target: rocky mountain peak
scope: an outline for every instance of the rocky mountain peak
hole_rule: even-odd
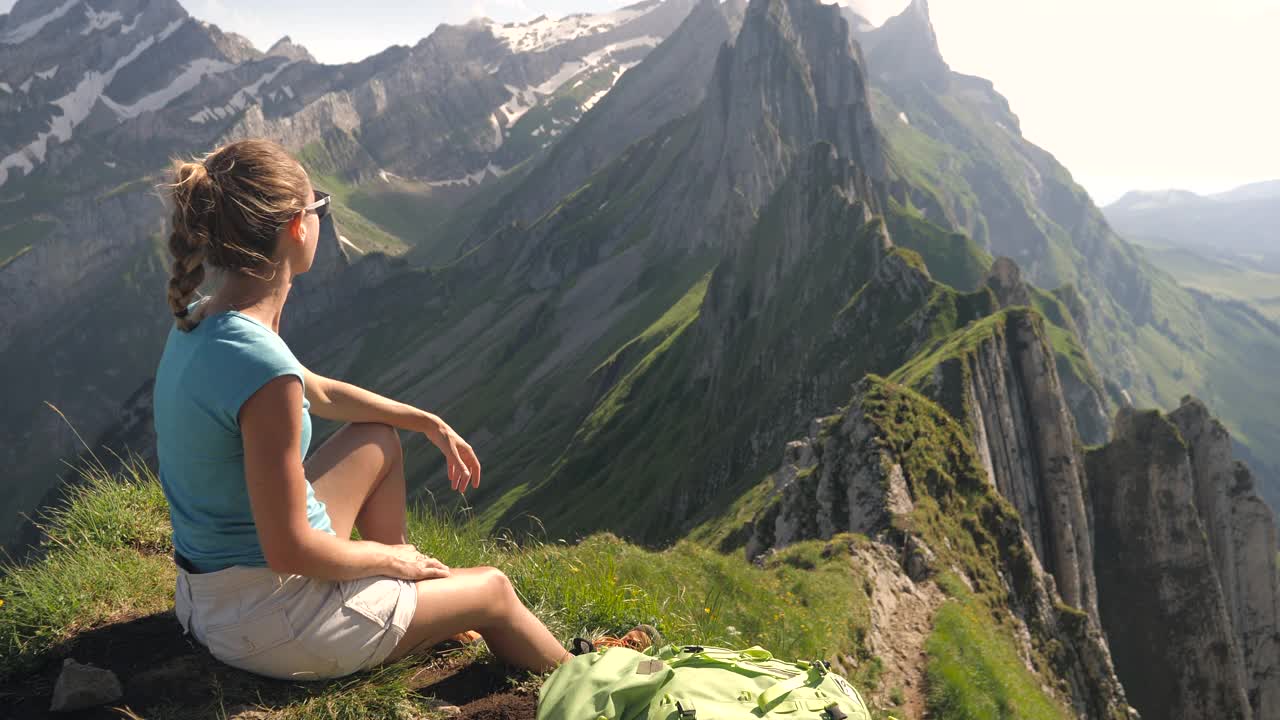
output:
[[[987,275],[986,284],[995,294],[1000,307],[1021,306],[1027,306],[1031,305],[1030,291],[1022,276],[1021,270],[1014,260],[1006,257],[999,257],[994,262]]]
[[[709,107],[721,114],[729,138],[739,138],[745,143],[758,143],[764,130],[771,127],[782,143],[804,149],[819,139],[831,142],[838,154],[877,177],[880,173],[881,161],[878,141],[870,119],[866,80],[861,55],[848,34],[847,23],[837,7],[822,4],[816,0],[754,0],[749,4],[734,49],[722,56],[718,83],[709,93]],[[749,158],[755,154],[750,147],[738,147]]]
[[[860,39],[868,55],[872,58],[872,70],[878,74],[890,74],[903,76],[923,82],[932,92],[945,92],[952,72],[941,54],[931,19],[927,0],[914,0],[899,14],[889,19],[879,28],[863,34]]]
[[[304,46],[295,43],[287,34],[270,47],[266,53],[267,57],[283,57],[296,62],[308,62],[313,63],[317,61]]]
[[[690,217],[709,218],[720,238],[745,237],[751,217],[760,211],[791,172],[792,166],[817,142],[828,142],[838,156],[872,178],[884,176],[884,160],[880,141],[871,116],[868,90],[860,53],[852,41],[839,8],[811,0],[751,0],[734,43],[721,49],[702,109],[695,150],[686,158],[691,176],[701,178],[697,197],[681,203],[689,206],[673,214],[674,222],[683,224]],[[688,236],[682,228],[672,227],[666,232]],[[701,241],[695,232],[691,242]]]

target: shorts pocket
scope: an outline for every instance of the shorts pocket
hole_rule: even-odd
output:
[[[339,590],[345,607],[384,627],[390,623],[400,597],[400,582],[391,578],[379,576],[339,582]]]
[[[229,663],[279,646],[295,638],[295,633],[289,622],[283,607],[278,607],[259,615],[235,623],[207,627],[205,631],[205,644],[215,658]]]

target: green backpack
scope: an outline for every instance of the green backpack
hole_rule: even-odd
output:
[[[608,648],[578,656],[558,668],[548,679],[540,691],[537,720],[743,720],[765,718],[780,720],[871,720],[871,713],[853,686],[821,662],[784,662],[759,646],[741,651],[702,646],[667,646],[642,653],[623,647]]]

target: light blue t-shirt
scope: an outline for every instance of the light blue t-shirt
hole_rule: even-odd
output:
[[[243,442],[238,417],[242,405],[267,382],[282,375],[295,375],[304,383],[304,369],[277,333],[241,312],[230,311],[206,317],[190,332],[171,329],[156,374],[153,405],[161,485],[169,502],[175,548],[199,570],[207,573],[235,565],[266,567],[250,505],[245,478]],[[307,515],[311,527],[333,533],[328,513],[307,482]],[[313,430],[305,396],[302,409],[301,454],[305,459]]]

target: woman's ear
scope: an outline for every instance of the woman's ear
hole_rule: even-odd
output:
[[[305,220],[305,213],[300,212],[289,222],[289,231],[291,236],[298,241],[305,242],[307,238],[307,232]]]

